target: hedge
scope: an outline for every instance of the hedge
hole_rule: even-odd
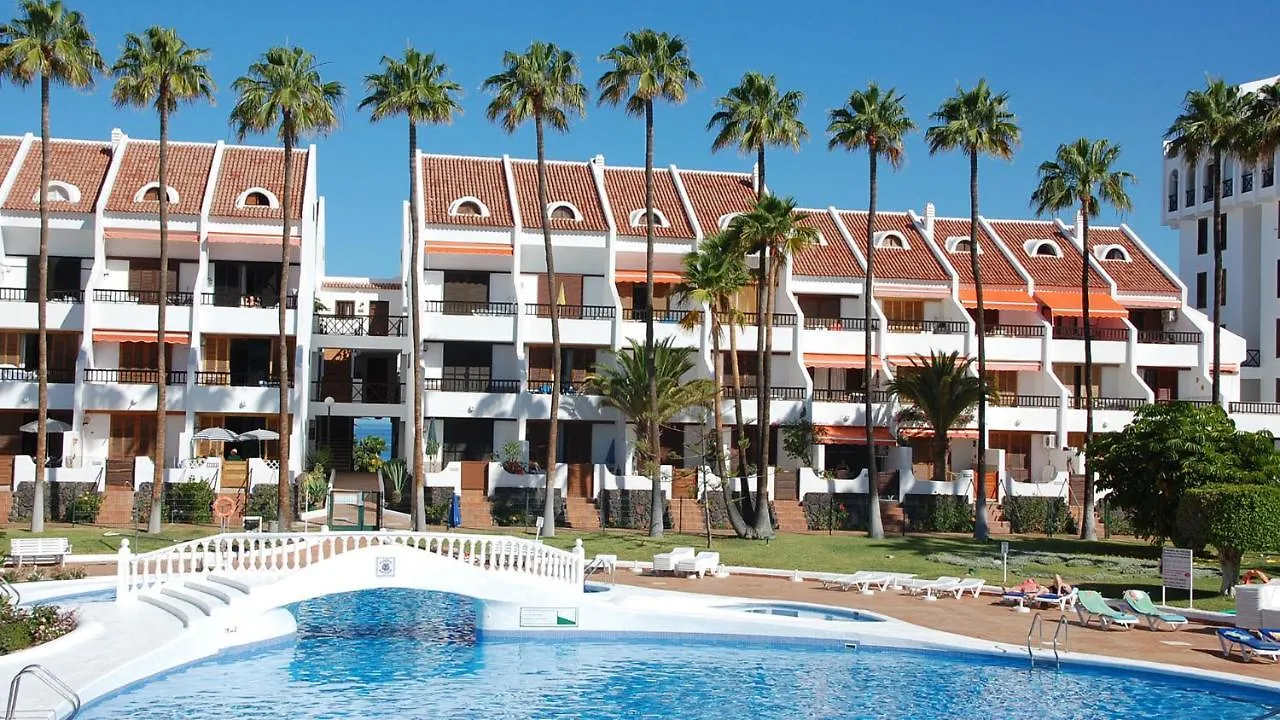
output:
[[[903,508],[908,530],[914,532],[935,532],[970,533],[974,531],[974,506],[968,502],[966,497],[947,495],[908,495],[903,503]]]
[[[1026,533],[1067,534],[1076,532],[1076,524],[1065,501],[1060,498],[1036,497],[1006,497],[1003,503],[1004,518],[1009,522],[1011,533],[1022,534]]]

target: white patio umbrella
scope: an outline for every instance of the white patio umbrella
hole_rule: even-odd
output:
[[[237,442],[239,437],[236,433],[221,427],[213,427],[200,430],[191,437],[195,440],[229,442]]]
[[[67,423],[51,418],[46,418],[45,426],[46,432],[53,433],[66,433],[71,431],[72,427]],[[20,426],[20,431],[26,433],[37,433],[39,430],[39,421],[32,421]]]
[[[266,429],[256,429],[248,431],[237,436],[237,441],[247,441],[251,440],[258,441],[271,441],[278,440],[280,436],[277,432]]]

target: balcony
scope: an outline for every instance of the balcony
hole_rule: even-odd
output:
[[[1247,349],[1245,358],[1240,367],[1252,368],[1256,368],[1260,367],[1260,349]]]
[[[1014,393],[1010,394],[1001,394],[991,405],[999,407],[1042,408],[1058,408],[1061,404],[1061,398],[1057,395],[1029,395]]]
[[[817,329],[833,331],[850,331],[861,332],[867,329],[868,323],[866,318],[837,318],[805,317],[805,329]],[[878,330],[879,322],[877,318],[872,318],[869,323],[872,331]]]
[[[805,399],[805,387],[783,387],[773,386],[769,388],[770,400],[780,400],[799,401]],[[741,391],[740,399],[755,399],[759,396],[753,382],[752,386],[744,386]],[[739,396],[733,387],[723,387],[725,399],[734,399]]]
[[[1044,334],[1044,325],[1021,325],[995,324],[985,326],[984,331],[986,337],[1031,338],[1041,338]]]
[[[887,319],[887,326],[890,333],[915,334],[939,334],[950,335],[967,333],[969,326],[968,322],[962,321],[916,320],[903,320]]]
[[[38,382],[38,369],[4,367],[0,369],[0,381],[7,382]],[[49,369],[48,374],[48,383],[75,383],[75,368],[66,369]]]
[[[1212,400],[1182,400],[1175,398],[1164,398],[1166,399],[1157,398],[1154,404],[1163,405],[1171,405],[1180,403],[1196,407],[1209,407],[1215,404]]]
[[[0,301],[7,302],[37,302],[37,292],[33,289],[10,287],[0,288]],[[51,289],[49,293],[49,302],[82,304],[84,296],[83,290]]]
[[[827,388],[813,388],[813,398],[814,402],[865,403],[865,394],[860,390],[846,390]],[[878,404],[890,402],[891,394],[884,390],[873,390],[871,394],[871,403]]]
[[[615,316],[616,309],[612,306],[584,305],[559,305],[557,314],[559,319],[566,320],[612,320]],[[524,306],[527,314],[540,318],[550,318],[552,305],[531,303]]]
[[[140,384],[153,385],[157,384],[159,377],[158,369],[138,369],[124,368],[118,369],[90,368],[85,370],[84,375],[85,382],[96,383],[123,384]],[[168,371],[166,375],[166,385],[185,385],[187,378],[187,371]]]
[[[513,302],[488,302],[445,300],[424,301],[424,309],[426,313],[456,316],[514,316],[517,311],[517,304]]]
[[[1145,330],[1139,330],[1137,342],[1147,344],[1199,345],[1202,340],[1202,333],[1194,331],[1173,331],[1161,330],[1157,331]]]
[[[598,394],[591,389],[585,380],[563,380],[558,385],[560,395],[594,395]],[[542,381],[534,380],[529,380],[529,393],[536,395],[550,395],[553,391],[553,383],[549,380]]]
[[[1222,198],[1232,197],[1234,189],[1233,178],[1227,178],[1222,181]]]
[[[425,389],[431,391],[482,393],[515,393],[519,392],[520,381],[516,380],[503,380],[476,378],[426,378],[424,381]]]
[[[343,379],[322,379],[313,382],[313,400],[322,401],[328,397],[334,397],[336,402],[382,404],[398,404],[404,396],[402,382],[378,382]]]
[[[322,335],[376,337],[405,337],[408,333],[408,316],[343,316],[326,314],[316,316],[314,322],[314,332]]]
[[[1134,410],[1150,403],[1144,398],[1095,397],[1092,403],[1093,410]],[[1085,397],[1073,397],[1071,401],[1071,406],[1076,409],[1085,409],[1088,405]]]
[[[196,371],[196,384],[205,386],[258,387],[269,388],[279,388],[279,380],[270,376],[267,371],[250,371],[236,372],[214,371]],[[289,388],[293,387],[294,379],[291,375],[289,379]]]
[[[1167,208],[1168,212],[1173,212],[1177,210],[1177,193],[1170,193],[1167,198]]]
[[[786,314],[774,313],[773,320],[774,327],[794,327],[797,322],[797,316],[794,314]],[[750,312],[738,313],[742,325],[760,327],[759,321],[760,317],[758,313]],[[724,323],[729,323],[733,321],[731,314],[727,313],[717,313],[717,319]]]
[[[276,309],[278,294],[244,294],[237,291],[218,291],[220,292],[202,293],[202,304],[216,307],[229,308]],[[286,310],[297,310],[298,295],[295,293],[286,297]]]
[[[1261,184],[1263,188],[1271,187],[1274,183],[1274,167],[1267,167],[1262,170],[1262,180]]]
[[[1213,198],[1213,187],[1211,183],[1205,183],[1202,187],[1201,203],[1211,202]]]
[[[1280,414],[1280,403],[1256,402],[1231,402],[1229,405],[1229,412],[1236,413],[1271,414],[1269,415]]]
[[[1113,341],[1124,342],[1128,340],[1129,332],[1127,328],[1090,327],[1089,339],[1095,341]],[[1073,340],[1085,340],[1084,326],[1059,326],[1054,328],[1053,333],[1054,339]]]
[[[1253,171],[1248,171],[1243,174],[1241,178],[1242,181],[1241,186],[1241,192],[1245,193],[1253,191]]]
[[[680,323],[692,311],[686,310],[657,309],[650,311],[642,309],[622,308],[622,317],[623,321],[646,322],[651,314],[655,323]]]
[[[1195,203],[1195,192],[1194,188],[1188,188],[1185,192],[1185,200],[1184,207],[1192,207]]]
[[[160,298],[160,291],[138,290],[103,289],[95,289],[94,294],[94,300],[98,302],[120,304],[158,305]],[[192,305],[194,293],[173,291],[166,293],[167,305],[179,307]]]

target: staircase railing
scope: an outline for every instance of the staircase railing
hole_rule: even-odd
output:
[[[24,677],[31,676],[41,680],[44,684],[69,703],[73,709],[63,720],[70,720],[76,716],[81,708],[81,700],[78,694],[67,684],[41,665],[31,664],[21,669],[13,678],[10,684],[9,693],[5,716],[5,720],[14,720],[17,716],[17,705],[21,683]]]

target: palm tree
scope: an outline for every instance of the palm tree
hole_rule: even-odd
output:
[[[339,126],[339,108],[346,92],[340,81],[323,81],[315,56],[301,48],[276,47],[270,49],[249,67],[247,74],[236,79],[232,86],[238,97],[229,119],[240,141],[251,133],[264,134],[274,130],[283,144],[283,192],[280,200],[282,216],[282,235],[279,277],[278,320],[279,341],[278,345],[279,425],[283,435],[291,426],[289,415],[289,375],[291,363],[287,346],[288,331],[286,310],[288,289],[294,159],[294,148],[303,136],[326,134]],[[282,437],[279,446],[278,511],[279,525],[282,530],[290,528],[289,437]]]
[[[970,174],[970,210],[969,249],[970,265],[975,287],[978,358],[978,375],[984,384],[987,380],[983,292],[978,261],[978,223],[979,209],[978,160],[981,154],[1011,160],[1021,132],[1015,115],[1008,110],[1008,93],[992,93],[984,78],[971,91],[959,87],[955,95],[945,100],[931,118],[940,123],[925,131],[931,154],[958,149],[968,155]],[[988,538],[988,524],[986,514],[986,401],[981,396],[978,403],[977,480],[975,504],[975,539],[984,540]]]
[[[1089,312],[1090,245],[1089,240],[1089,220],[1098,214],[1103,201],[1121,212],[1131,211],[1133,205],[1124,187],[1135,179],[1129,172],[1113,170],[1120,153],[1120,146],[1103,139],[1095,141],[1082,137],[1072,143],[1058,146],[1055,160],[1043,162],[1039,167],[1040,182],[1030,199],[1037,213],[1041,215],[1076,206],[1081,218],[1081,227],[1076,229],[1080,236],[1082,253],[1081,288],[1084,335],[1084,351],[1086,406],[1084,511],[1081,532],[1082,540],[1096,540],[1095,513],[1095,487],[1087,449],[1093,437],[1093,407],[1091,326]]]
[[[371,108],[371,120],[375,122],[404,115],[408,121],[410,224],[410,263],[412,280],[409,284],[409,305],[412,309],[411,317],[413,417],[414,455],[412,465],[414,504],[413,527],[418,530],[426,529],[425,494],[425,473],[423,451],[424,393],[422,375],[422,336],[419,295],[420,274],[418,268],[421,250],[419,232],[418,203],[419,189],[417,127],[420,123],[435,125],[449,124],[462,109],[457,99],[462,90],[459,84],[447,79],[449,66],[436,61],[434,53],[424,53],[410,47],[406,49],[402,59],[385,56],[381,60],[382,72],[365,76],[367,95],[360,103],[360,109]]]
[[[869,160],[869,196],[867,220],[866,264],[864,282],[864,318],[872,318],[872,292],[874,276],[874,234],[878,185],[877,172],[878,160],[883,157],[893,169],[900,167],[904,154],[903,139],[917,127],[909,117],[903,105],[903,96],[893,88],[883,91],[872,81],[865,91],[853,91],[845,106],[830,111],[827,131],[830,136],[828,148],[832,150],[840,148],[851,151],[866,148]],[[874,425],[872,395],[873,385],[872,334],[868,329],[864,334],[865,397],[864,402],[866,440],[868,451],[869,507],[869,537],[876,539],[884,538],[880,513],[876,463],[873,440]]]
[[[1221,404],[1220,359],[1221,317],[1223,270],[1221,234],[1225,231],[1221,221],[1221,202],[1222,192],[1221,171],[1223,155],[1247,155],[1254,149],[1256,142],[1250,117],[1251,98],[1240,93],[1238,86],[1229,85],[1220,79],[1209,78],[1205,89],[1187,91],[1181,113],[1165,133],[1168,155],[1173,156],[1181,155],[1193,169],[1201,157],[1209,155],[1213,161],[1207,178],[1213,197],[1212,234],[1214,266],[1213,305],[1213,362],[1211,388],[1213,402]]]
[[[703,378],[682,382],[682,378],[694,368],[695,347],[674,345],[674,338],[668,337],[654,344],[655,372],[649,372],[645,348],[634,340],[630,340],[629,347],[615,353],[613,365],[597,364],[595,372],[587,377],[586,384],[590,391],[601,396],[606,405],[616,408],[635,428],[638,448],[646,468],[660,464],[662,458],[650,455],[650,449],[658,444],[647,435],[681,413],[695,407],[709,407],[714,401],[717,392],[713,381]],[[650,379],[656,377],[658,387],[657,403],[653,402],[649,389]],[[661,514],[665,509],[661,503],[655,510]]]
[[[781,269],[790,257],[817,243],[817,230],[801,223],[809,216],[796,212],[795,199],[766,195],[759,198],[749,212],[734,218],[727,231],[729,239],[743,255],[758,252],[761,257],[776,255],[779,261],[763,278],[765,287],[775,287]],[[767,465],[760,465],[757,474],[755,532],[758,537],[772,536],[772,527],[767,499],[768,481]],[[767,445],[769,434],[768,411],[768,384],[765,384],[766,392],[758,426],[763,447]],[[762,336],[766,357],[772,345],[772,313],[768,313]],[[766,463],[769,451],[763,448],[760,454]]]
[[[579,81],[580,73],[576,56],[550,43],[534,41],[523,54],[507,50],[503,57],[504,71],[486,78],[482,86],[496,95],[485,111],[489,120],[497,122],[509,133],[513,133],[528,120],[533,119],[536,135],[538,192],[549,292],[554,293],[557,286],[548,207],[549,203],[545,153],[545,127],[567,133],[570,115],[584,116],[587,93],[585,86]],[[548,305],[552,339],[552,393],[549,423],[543,535],[554,536],[554,476],[557,465],[558,415],[560,404],[561,353],[558,304],[553,299]]]
[[[736,324],[741,321],[732,301],[749,280],[749,273],[743,257],[731,244],[724,233],[717,233],[707,238],[697,249],[684,257],[684,279],[675,289],[676,298],[690,301],[697,307],[706,307],[710,310],[712,352],[714,357],[713,380],[715,386],[714,419],[716,472],[721,480],[730,523],[738,537],[749,537],[754,528],[749,526],[743,512],[745,507],[747,517],[754,517],[748,481],[744,472],[738,475],[743,486],[740,496],[736,498],[729,482],[730,470],[722,448],[723,432],[723,354],[721,350],[721,334],[728,328],[731,356],[738,437],[742,437],[744,426],[742,409],[741,382],[737,364]],[[680,322],[687,329],[695,329],[702,322],[702,312],[690,311]]]
[[[685,42],[679,37],[645,29],[626,33],[623,43],[601,56],[600,60],[612,65],[599,79],[600,104],[624,104],[628,114],[644,118],[646,130],[645,182],[646,232],[646,289],[647,303],[645,355],[650,378],[649,389],[652,404],[657,404],[657,387],[654,369],[654,231],[654,100],[663,100],[679,105],[685,100],[688,86],[699,87],[702,79],[692,70]],[[651,515],[650,536],[657,537],[663,533],[662,494],[658,476],[658,465],[651,467]],[[655,426],[648,429],[651,456],[657,457],[659,437]]]
[[[933,351],[930,357],[918,356],[912,359],[912,367],[902,369],[889,385],[889,391],[895,395],[903,406],[898,415],[899,425],[926,425],[933,430],[933,481],[940,482],[945,481],[949,430],[967,425],[973,418],[973,409],[984,400],[993,401],[999,397],[993,388],[988,388],[973,372],[974,358],[961,358],[958,352]]]
[[[170,115],[177,110],[179,102],[214,101],[214,84],[208,68],[203,64],[209,57],[209,50],[191,47],[172,29],[153,25],[143,35],[127,34],[122,54],[113,67],[111,73],[117,77],[112,96],[116,106],[146,107],[153,104],[159,117],[158,182],[160,236],[159,247],[160,267],[157,322],[157,392],[155,456],[151,509],[147,532],[156,533],[161,531],[162,501],[166,466],[165,462],[168,370],[165,348],[169,256],[168,235],[169,200],[168,195],[168,144]]]
[[[708,122],[707,129],[718,129],[712,145],[713,152],[735,146],[741,153],[756,153],[756,199],[764,198],[766,187],[766,148],[770,146],[788,146],[796,150],[808,136],[807,128],[799,118],[804,93],[795,90],[779,92],[775,76],[752,71],[745,74],[739,84],[731,89],[714,103],[717,109]],[[757,332],[757,427],[759,432],[756,468],[760,476],[767,478],[769,463],[769,417],[771,358],[766,339],[771,333],[773,318],[773,287],[768,282],[770,275],[770,257],[767,249],[760,256],[757,268],[757,322],[765,322],[764,332]],[[757,528],[766,527],[757,522]]]
[[[43,532],[47,443],[48,387],[47,299],[48,293],[49,231],[50,223],[47,190],[51,173],[50,93],[53,83],[84,90],[93,87],[95,75],[106,68],[81,13],[66,9],[60,0],[20,0],[19,15],[8,24],[0,25],[0,76],[24,88],[38,79],[40,87],[41,117],[41,159],[39,200],[38,321],[38,402],[36,462],[39,468],[34,485],[34,503],[31,524],[31,532]]]

